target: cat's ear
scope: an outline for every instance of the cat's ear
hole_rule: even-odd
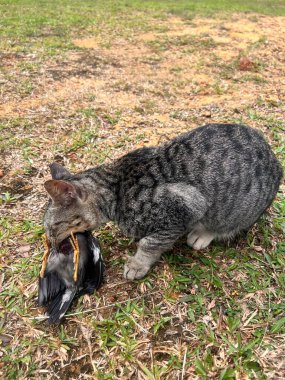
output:
[[[56,180],[60,180],[65,179],[71,176],[71,173],[61,165],[55,162],[50,165],[49,166],[52,177],[52,179]]]
[[[77,186],[69,182],[61,180],[49,180],[44,183],[44,186],[46,190],[52,199],[54,203],[63,204],[69,204],[74,201],[79,200],[85,200],[86,196],[85,191]]]

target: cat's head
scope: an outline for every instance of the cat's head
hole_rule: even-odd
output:
[[[44,217],[44,225],[47,236],[52,246],[56,246],[72,233],[90,230],[96,227],[92,221],[92,214],[90,208],[88,193],[84,187],[80,185],[77,181],[73,182],[71,173],[69,173],[64,167],[54,162],[50,167],[52,179],[45,182],[44,186],[50,197],[50,199]]]

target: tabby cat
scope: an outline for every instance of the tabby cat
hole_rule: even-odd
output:
[[[187,234],[187,244],[197,250],[207,247],[213,239],[226,239],[250,228],[271,204],[278,190],[282,175],[282,170],[270,147],[259,132],[247,126],[232,124],[210,124],[198,128],[177,137],[161,146],[137,149],[114,161],[73,175],[60,165],[55,163],[50,166],[53,179],[46,181],[44,185],[51,199],[44,216],[44,224],[50,242],[55,246],[72,233],[95,229],[110,220],[116,222],[124,233],[139,240],[136,254],[127,260],[124,270],[124,277],[131,280],[142,278],[165,251],[170,250],[177,239]]]

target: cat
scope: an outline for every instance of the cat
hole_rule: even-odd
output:
[[[144,277],[163,252],[170,250],[177,239],[187,234],[187,244],[197,250],[206,248],[213,239],[225,239],[233,237],[242,231],[248,230],[271,204],[278,190],[282,176],[282,168],[268,144],[259,132],[245,125],[229,124],[209,124],[180,135],[160,146],[137,149],[112,162],[73,175],[61,165],[54,163],[50,166],[52,179],[45,182],[45,188],[51,198],[44,216],[44,225],[51,244],[55,246],[72,233],[95,229],[110,220],[115,222],[125,234],[139,240],[136,254],[128,259],[124,268],[124,278],[132,280]]]

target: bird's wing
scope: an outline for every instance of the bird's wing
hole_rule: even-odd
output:
[[[89,241],[90,241],[90,247],[92,254],[93,262],[95,265],[98,261],[102,261],[102,257],[100,247],[96,240],[92,237]]]
[[[91,234],[88,239],[88,255],[87,260],[85,263],[84,268],[82,268],[84,274],[82,278],[82,286],[79,290],[78,297],[85,293],[93,294],[94,290],[99,288],[103,280],[104,265],[100,248],[99,244],[96,238],[95,239]]]
[[[71,287],[73,288],[67,288],[56,296],[51,302],[48,307],[47,311],[49,316],[49,318],[48,322],[51,324],[59,324],[70,306],[77,292],[77,288],[75,287]]]
[[[96,239],[92,237],[90,246],[91,250],[93,263],[92,280],[94,288],[97,289],[99,288],[103,280],[104,266],[102,255],[99,244],[98,243]]]
[[[65,289],[65,285],[63,283],[55,273],[50,273],[43,277],[44,278],[39,277],[38,299],[38,302],[40,306],[44,306],[61,292]]]

